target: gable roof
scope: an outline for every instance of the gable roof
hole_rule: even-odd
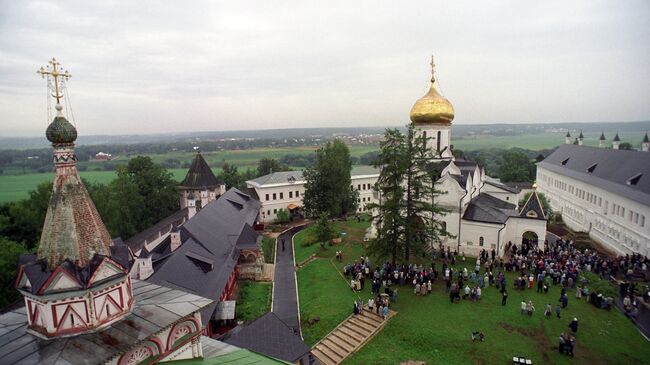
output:
[[[280,184],[288,184],[296,182],[304,182],[303,171],[284,171],[282,172],[274,172],[248,181],[246,182],[255,185],[260,186]]]
[[[154,283],[184,290],[193,294],[210,298],[218,299],[225,287],[231,274],[237,264],[240,248],[236,244],[242,235],[245,243],[255,232],[250,232],[246,227],[251,227],[256,221],[261,203],[233,187],[219,199],[212,202],[199,211],[180,228],[182,244],[174,251],[161,257],[154,264],[154,273],[146,280]],[[202,310],[202,318],[205,324],[211,318],[216,307],[216,303]]]
[[[650,205],[650,153],[631,150],[618,150],[584,146],[568,145],[562,145],[544,160],[536,164],[540,167],[559,174],[573,178],[646,205]],[[586,170],[595,164],[598,166],[591,173]],[[628,181],[641,174],[634,184]]]
[[[530,195],[520,211],[519,216],[525,218],[532,218],[536,219],[545,220],[546,216],[540,199],[537,193],[537,191],[533,191]]]
[[[202,189],[206,188],[211,189],[215,188],[219,185],[218,180],[201,154],[202,153],[197,153],[183,181],[179,184],[179,188],[186,189]]]
[[[502,183],[496,181],[486,180],[485,183],[503,190],[511,193],[516,194],[520,192],[520,188],[519,190],[516,186],[512,187]]]
[[[509,217],[517,216],[518,214],[515,205],[504,201],[486,193],[480,193],[477,197],[473,198],[468,205],[463,216],[464,220],[474,221],[488,223],[502,224],[506,222]]]
[[[139,251],[144,245],[145,241],[150,241],[159,237],[159,233],[175,226],[181,225],[188,217],[188,208],[186,207],[177,211],[162,219],[150,227],[134,235],[126,240],[125,242],[134,253]]]
[[[302,341],[298,335],[272,312],[268,312],[248,325],[233,333],[225,336],[227,337],[222,341],[235,346],[244,348],[276,358],[294,363],[310,352],[310,347]]]
[[[302,169],[297,171],[285,171],[275,172],[246,181],[248,184],[259,187],[270,185],[280,185],[298,183],[304,183],[305,180]],[[380,171],[379,169],[372,166],[362,165],[353,165],[351,172],[351,178],[353,179],[357,177],[372,175],[379,175]]]

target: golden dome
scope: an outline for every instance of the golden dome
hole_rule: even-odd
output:
[[[430,124],[443,124],[447,125],[451,123],[454,117],[454,110],[452,105],[448,100],[437,92],[434,74],[434,65],[433,58],[431,62],[432,70],[432,76],[430,89],[426,95],[416,101],[411,110],[410,115],[411,121],[415,123]]]

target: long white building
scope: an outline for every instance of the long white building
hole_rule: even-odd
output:
[[[650,151],[650,142],[646,133],[641,150],[618,150],[618,136],[614,139],[613,148],[604,148],[604,143],[599,147],[590,147],[579,144],[566,144],[561,146],[544,160],[537,164],[537,177],[538,189],[548,197],[552,209],[561,215],[563,220],[569,228],[576,231],[587,232],[592,239],[621,254],[634,253],[650,255]]]
[[[260,211],[260,216],[263,222],[267,223],[276,221],[279,210],[286,210],[292,215],[301,215],[302,213],[305,180],[302,171],[285,171],[283,172],[274,172],[246,182],[248,188],[254,191],[257,197],[263,205]],[[367,205],[372,202],[377,202],[377,194],[373,192],[373,187],[379,176],[379,170],[369,166],[354,166],[351,172],[351,189],[358,190],[358,212],[363,212],[367,211]]]

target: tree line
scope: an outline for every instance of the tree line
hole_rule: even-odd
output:
[[[178,183],[162,165],[154,163],[150,157],[144,156],[133,157],[127,164],[118,166],[116,170],[116,178],[107,184],[93,183],[84,180],[84,184],[111,236],[126,239],[143,230],[148,228],[179,209],[179,194],[177,188]],[[52,181],[39,184],[35,190],[31,191],[27,199],[0,205],[0,308],[18,298],[18,293],[12,288],[16,272],[18,257],[21,253],[35,252],[39,241],[52,190]],[[218,177],[229,187],[243,187],[246,180],[267,174],[273,171],[282,171],[289,168],[274,159],[264,158],[259,161],[256,169],[248,169],[241,174],[235,165],[226,165]]]

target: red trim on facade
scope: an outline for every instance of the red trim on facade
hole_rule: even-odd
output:
[[[43,295],[45,294],[45,290],[50,286],[52,281],[54,280],[59,272],[63,273],[63,275],[65,275],[70,279],[77,284],[78,288],[78,289],[82,289],[83,287],[75,278],[60,266],[58,266],[54,271],[48,278],[44,284],[39,288],[38,293],[39,295]]]
[[[54,324],[54,327],[58,327],[59,323],[56,314],[56,309],[57,307],[66,306],[71,306],[72,304],[79,303],[84,303],[84,307],[86,312],[86,318],[85,323],[89,322],[89,315],[88,311],[87,302],[84,300],[79,300],[75,301],[67,302],[55,305],[52,305]],[[66,313],[64,312],[63,316],[60,318],[64,318]],[[75,311],[80,318],[83,318],[79,314]]]
[[[23,265],[20,265],[18,271],[18,272],[14,286],[15,288],[19,288],[20,281],[22,278],[22,276],[24,273]]]
[[[90,278],[86,287],[89,288],[93,286],[95,277],[100,270],[107,262],[115,266],[118,270],[122,268],[122,272],[128,274],[128,272],[119,264],[107,257],[104,257],[102,261],[95,270]]]
[[[62,321],[56,325],[55,324],[56,330],[55,334],[58,334],[66,332],[75,332],[79,331],[74,327],[69,329],[60,329],[60,327],[64,322],[69,312],[75,313],[72,315],[75,315],[81,320],[84,325],[83,327],[88,327],[88,325],[87,321],[84,321],[82,317],[71,307],[73,306],[69,304],[61,317]]]

